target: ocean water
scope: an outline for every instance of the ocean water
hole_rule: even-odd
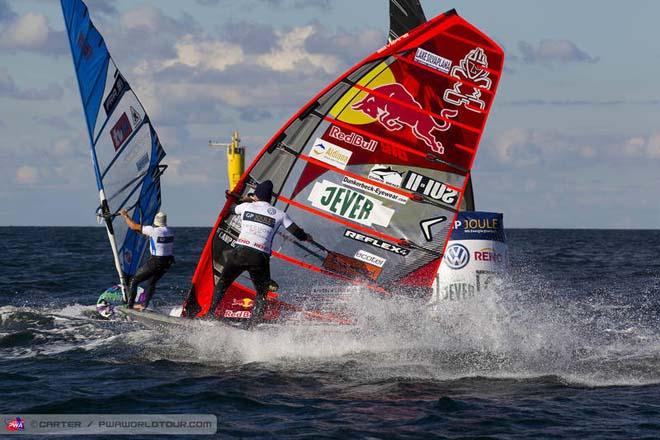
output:
[[[301,325],[250,332],[206,326],[158,331],[127,322],[107,322],[91,319],[89,311],[101,291],[115,282],[115,275],[103,228],[0,228],[0,413],[210,413],[218,416],[218,438],[330,438],[649,439],[660,437],[660,231],[568,230],[508,230],[511,272],[501,287],[473,300],[451,305],[451,312],[432,313],[418,301],[402,298],[384,299],[356,293],[351,306],[361,318],[356,326],[346,331]],[[178,228],[176,265],[161,281],[154,305],[163,309],[180,304],[208,230],[203,228]]]

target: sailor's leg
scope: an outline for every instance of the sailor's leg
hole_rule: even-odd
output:
[[[145,295],[143,303],[143,308],[147,308],[152,297],[155,292],[156,287],[157,283],[162,277],[169,269],[173,260],[164,258],[161,261],[159,258],[158,264],[154,273],[151,278],[149,278],[147,287],[145,291]]]
[[[243,272],[244,268],[240,263],[239,258],[241,258],[237,255],[238,251],[235,249],[230,253],[224,266],[223,272],[214,289],[211,306],[206,316],[212,318],[215,316],[215,311],[222,300],[226,291],[239,275]]]
[[[144,265],[140,267],[136,273],[131,279],[129,287],[129,293],[128,308],[132,308],[135,302],[135,297],[136,299],[138,284],[150,278],[154,275],[157,270],[157,263],[151,257]]]
[[[250,325],[254,325],[262,321],[265,310],[266,298],[270,281],[270,258],[266,255],[262,253],[259,253],[258,258],[253,259],[250,263],[248,270],[256,291],[256,296],[251,318]]]

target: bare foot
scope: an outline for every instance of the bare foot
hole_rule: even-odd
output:
[[[140,311],[140,312],[144,310],[146,308],[141,304],[135,304],[134,307],[135,310]]]

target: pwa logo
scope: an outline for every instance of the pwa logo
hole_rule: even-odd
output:
[[[10,421],[6,423],[6,430],[10,432],[16,432],[23,431],[25,430],[24,421],[24,420],[19,417],[14,418],[16,419]]]
[[[450,269],[458,270],[463,268],[469,263],[470,259],[470,254],[468,250],[465,246],[456,243],[448,247],[445,253],[444,258],[447,265]]]
[[[443,132],[449,130],[451,123],[447,121],[439,123],[424,111],[421,105],[416,101],[411,93],[402,84],[394,82],[377,87],[363,99],[351,107],[354,111],[359,111],[376,120],[389,131],[400,131],[406,126],[410,128],[415,137],[421,140],[433,151],[438,154],[444,154],[444,147],[434,132],[436,131]],[[444,109],[440,112],[443,118],[455,118],[458,114],[458,110]]]

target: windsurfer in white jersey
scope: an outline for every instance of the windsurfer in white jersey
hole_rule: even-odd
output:
[[[154,218],[153,226],[141,225],[131,220],[126,210],[122,209],[119,213],[125,220],[129,228],[133,230],[149,237],[149,247],[151,256],[144,265],[140,267],[136,273],[131,279],[129,284],[128,303],[128,308],[134,308],[140,311],[146,309],[155,292],[156,285],[162,276],[167,272],[174,261],[173,251],[174,233],[167,225],[167,215],[159,211]],[[138,284],[145,281],[148,281],[144,299],[142,303],[135,305]]]
[[[229,254],[221,276],[214,289],[212,302],[209,312],[211,318],[220,303],[227,289],[241,273],[248,271],[257,293],[249,325],[254,325],[262,320],[264,312],[266,295],[271,282],[270,275],[270,260],[272,240],[279,227],[283,225],[296,239],[303,241],[312,241],[312,237],[294,223],[286,213],[270,204],[273,192],[273,184],[269,179],[257,185],[253,194],[240,200],[244,202],[237,206],[232,206],[232,213],[239,215],[241,223],[241,231],[234,248]]]

